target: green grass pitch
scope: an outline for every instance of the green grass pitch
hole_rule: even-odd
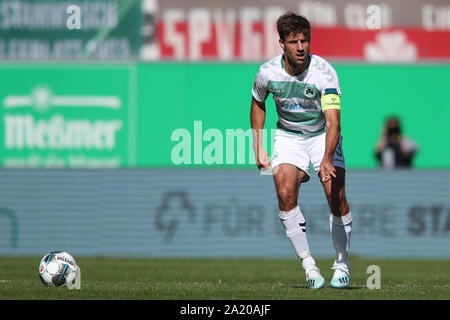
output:
[[[120,258],[102,258],[78,257],[77,261],[82,271],[82,290],[69,290],[65,288],[44,287],[38,276],[39,257],[32,258],[0,257],[0,299],[5,300],[35,300],[57,299],[96,300],[220,300],[275,300],[348,299],[367,300],[418,299],[423,300],[434,299],[450,299],[450,260],[364,259],[353,257],[349,260],[352,264],[351,283],[348,289],[334,289],[328,286],[319,290],[311,290],[307,288],[305,278],[299,261],[291,259],[186,259]],[[381,289],[369,290],[365,285],[370,274],[366,272],[369,265],[378,265],[381,271]],[[323,275],[329,284],[332,274],[331,265],[333,259],[316,259]]]

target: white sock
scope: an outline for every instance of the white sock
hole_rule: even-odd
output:
[[[350,240],[352,225],[352,215],[350,210],[345,216],[339,217],[330,214],[329,224],[334,246],[336,253],[336,259],[335,263],[344,263],[349,267],[348,259],[347,258],[350,245]]]
[[[299,206],[296,206],[295,208],[289,211],[280,211],[279,216],[282,224],[286,232],[286,234],[296,254],[302,261],[302,265],[305,269],[305,266],[313,264],[315,265],[315,262],[311,255],[306,235],[306,222],[304,217],[300,210]]]

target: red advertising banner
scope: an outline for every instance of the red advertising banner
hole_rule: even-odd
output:
[[[393,28],[378,30],[354,30],[343,27],[317,27],[312,29],[311,52],[326,58],[344,60],[356,60],[376,62],[414,62],[419,60],[428,61],[441,61],[450,60],[450,32],[442,31],[427,31],[422,29],[406,28]],[[218,31],[224,27],[213,24],[204,27],[210,30],[204,33],[208,37],[201,38],[193,34],[193,27],[185,23],[180,23],[174,26],[169,32],[168,27],[163,21],[159,21],[157,31],[158,45],[161,59],[190,60],[232,60],[253,61],[266,60],[282,52],[278,43],[278,35],[264,26],[262,22],[255,22],[245,27],[238,23],[227,31]],[[225,32],[228,37],[223,39],[221,32]],[[250,31],[243,31],[246,27]]]
[[[376,62],[385,62],[450,61],[450,5],[448,1],[438,0],[425,1],[413,0],[407,2],[396,0],[386,3],[376,3],[364,0],[354,4],[346,0],[302,1],[296,2],[280,0],[275,3],[268,0],[253,1],[219,0],[214,1],[194,0],[189,2],[174,0],[144,0],[143,8],[147,23],[151,20],[153,34],[145,39],[141,56],[144,60],[215,61],[264,61],[280,53],[276,23],[278,17],[289,10],[304,15],[310,20],[312,27],[312,35],[311,44],[312,52],[329,59]]]

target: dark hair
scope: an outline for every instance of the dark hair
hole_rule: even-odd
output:
[[[310,40],[311,28],[308,20],[304,17],[296,14],[292,12],[288,12],[278,18],[277,23],[277,28],[281,41],[285,41],[288,36],[292,33],[296,35],[301,32],[309,42]]]

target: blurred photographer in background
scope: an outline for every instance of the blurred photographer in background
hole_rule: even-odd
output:
[[[385,169],[406,168],[411,168],[413,159],[418,150],[417,144],[412,140],[402,134],[400,119],[396,116],[392,116],[387,119],[384,127],[375,147],[375,155],[379,162],[381,168]]]

